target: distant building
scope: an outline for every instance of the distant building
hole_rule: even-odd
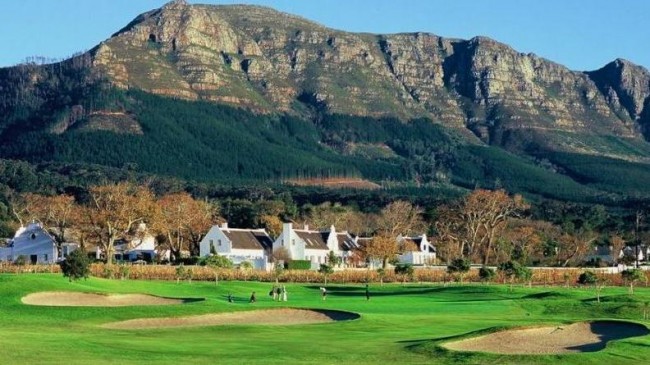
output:
[[[7,247],[0,247],[0,261],[13,262],[20,256],[24,256],[27,263],[36,264],[51,264],[56,262],[63,258],[68,254],[78,248],[78,245],[69,243],[63,244],[61,250],[61,255],[59,255],[56,242],[52,236],[44,229],[40,223],[33,222],[24,227],[19,228],[12,239],[8,241]]]
[[[398,236],[397,241],[398,241],[398,245],[401,249],[401,254],[397,257],[400,263],[415,265],[431,265],[435,263],[436,259],[436,249],[430,241],[429,242],[425,233],[420,236],[414,237]]]
[[[294,260],[307,260],[311,261],[311,268],[315,269],[319,268],[320,264],[327,264],[327,257],[330,251],[335,252],[338,256],[339,252],[339,243],[335,235],[330,235],[329,231],[310,230],[306,224],[302,229],[294,229],[293,223],[284,223],[281,235],[277,238],[273,244],[273,252],[284,249],[288,252],[290,258]]]
[[[215,252],[219,255],[227,257],[236,265],[240,264],[245,261],[249,262],[257,269],[268,270],[269,266],[273,242],[265,229],[251,229],[229,228],[227,222],[220,226],[214,225],[200,242],[200,257],[210,256],[211,252]]]

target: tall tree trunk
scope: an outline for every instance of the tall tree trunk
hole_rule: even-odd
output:
[[[108,265],[112,265],[113,263],[114,249],[114,237],[109,237],[106,252],[106,261]]]

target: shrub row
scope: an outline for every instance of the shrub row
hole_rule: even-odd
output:
[[[189,279],[201,281],[230,280],[272,282],[277,280],[283,282],[319,283],[324,281],[324,274],[310,270],[283,270],[279,272],[238,269],[215,269],[204,266],[185,266],[186,272],[183,279]],[[424,282],[445,283],[461,281],[460,275],[447,273],[444,269],[421,269],[414,269],[413,275],[403,274],[395,274],[394,270],[388,268],[382,275],[375,270],[348,270],[336,271],[328,276],[328,282],[335,283],[363,283],[367,281],[374,282]],[[108,265],[96,263],[90,266],[91,276],[103,278],[115,278],[149,280],[177,280],[177,266],[161,265]],[[545,285],[562,285],[571,286],[576,285],[580,274],[589,270],[579,269],[550,268],[533,270],[531,284],[536,286]],[[19,265],[0,263],[0,273],[18,274],[23,273],[61,273],[60,265]],[[597,278],[604,279],[605,285],[615,286],[626,285],[620,273],[600,273],[596,271]],[[466,283],[475,283],[480,282],[477,268],[473,268],[462,276],[462,281]],[[508,279],[498,271],[494,283],[508,283]],[[650,283],[650,271],[645,271],[646,281],[640,285]]]
[[[61,273],[60,265],[17,265],[5,263],[0,263],[0,273],[9,273],[13,274],[26,273]]]

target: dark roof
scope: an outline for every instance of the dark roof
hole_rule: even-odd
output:
[[[222,229],[222,231],[228,238],[231,241],[233,249],[262,249],[267,250],[272,247],[272,240],[264,230],[231,229]]]
[[[349,251],[358,248],[358,246],[355,242],[353,238],[346,232],[342,233],[337,233],[336,236],[338,242],[339,250],[345,251]]]
[[[357,247],[360,248],[364,248],[371,242],[373,238],[371,237],[357,237],[356,242],[357,240]]]
[[[305,242],[305,249],[322,249],[327,250],[329,249],[326,242],[328,234],[327,232],[309,231],[304,231],[294,230],[297,236]]]

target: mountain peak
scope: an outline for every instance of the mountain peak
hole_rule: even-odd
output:
[[[189,6],[189,5],[186,0],[173,0],[163,5],[162,9],[177,8]]]

